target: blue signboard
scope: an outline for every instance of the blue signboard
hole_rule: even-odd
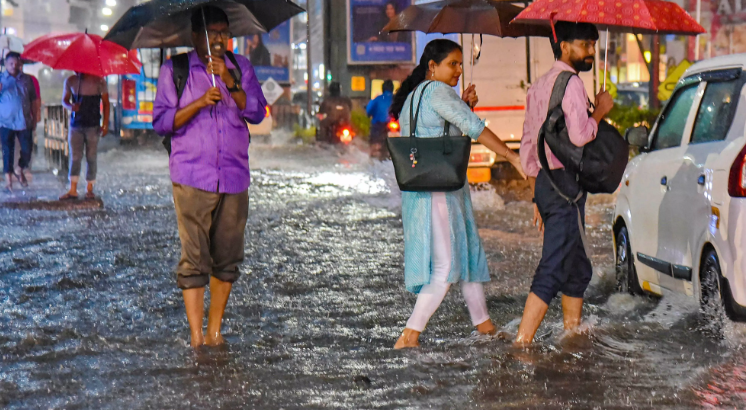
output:
[[[254,35],[245,37],[245,42],[244,53],[249,59],[254,67],[257,77],[260,82],[264,82],[270,77],[280,83],[289,83],[290,79],[289,71],[289,67],[291,59],[291,27],[289,19],[269,32],[261,35]]]
[[[380,33],[381,29],[393,19],[405,8],[412,4],[412,0],[347,0],[348,14],[348,64],[387,64],[414,63],[414,58],[412,33],[408,32]]]

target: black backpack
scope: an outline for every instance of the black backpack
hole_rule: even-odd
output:
[[[629,157],[629,145],[615,128],[606,121],[600,121],[595,139],[581,148],[572,143],[569,137],[561,105],[568,82],[576,74],[569,71],[562,71],[555,81],[550,99],[547,117],[540,130],[538,142],[538,153],[541,165],[546,172],[555,189],[564,197],[569,200],[566,195],[559,190],[552,179],[546,155],[544,141],[548,145],[552,152],[565,167],[568,172],[574,173],[579,184],[584,191],[590,193],[613,193],[618,187],[622,179]]]
[[[189,76],[190,70],[188,53],[183,53],[174,56],[171,58],[173,65],[172,77],[177,93],[177,107],[185,88]],[[234,69],[228,69],[236,84],[241,82],[242,74],[237,61],[233,53],[227,50],[225,54],[234,66]],[[162,142],[170,157],[171,151],[171,134],[165,135]]]

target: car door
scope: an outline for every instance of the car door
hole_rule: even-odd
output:
[[[649,146],[646,152],[629,180],[631,226],[630,233],[631,244],[638,276],[646,289],[645,282],[648,282],[648,289],[659,293],[660,274],[665,268],[662,261],[658,258],[659,246],[659,234],[661,218],[661,205],[672,187],[672,179],[681,166],[686,147],[682,142],[687,141],[692,129],[693,118],[705,83],[693,83],[681,87],[675,91],[670,101],[666,106],[652,131]]]
[[[727,144],[725,140],[734,117],[742,86],[741,69],[721,70],[699,74],[698,77],[706,81],[703,94],[698,104],[690,138],[682,144],[686,143],[682,162],[675,175],[669,177],[670,190],[665,196],[660,208],[657,257],[671,265],[667,275],[660,276],[660,285],[674,291],[691,295],[693,291],[692,282],[693,269],[697,266],[695,260],[698,256],[711,225],[712,205],[712,190],[713,172],[724,172],[729,169],[728,165],[719,163],[718,156]]]

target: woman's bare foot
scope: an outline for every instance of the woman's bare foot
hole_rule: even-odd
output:
[[[477,325],[476,328],[479,333],[486,335],[493,335],[495,334],[497,330],[491,321],[491,319],[487,319],[487,320]]]
[[[224,344],[225,342],[222,336],[219,332],[215,332],[215,334],[212,334],[208,333],[204,344],[210,346],[218,346]]]
[[[407,328],[405,328],[402,333],[400,337],[396,343],[393,349],[398,349],[420,347],[418,339],[420,332]]]
[[[197,348],[205,344],[205,340],[203,334],[201,333],[197,333],[199,334],[192,334],[191,339],[191,347],[196,349]]]

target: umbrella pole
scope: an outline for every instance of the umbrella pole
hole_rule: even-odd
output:
[[[606,32],[605,44],[604,61],[604,74],[603,87],[603,91],[607,90],[606,89],[607,68],[608,45],[609,32],[607,27]]]
[[[476,34],[472,34],[471,37],[471,56],[470,77],[470,85],[473,84],[473,74],[475,61],[474,56],[475,35]]]
[[[204,8],[205,7],[201,8],[201,12],[202,16],[204,29],[205,33],[209,60],[212,62],[212,58],[211,47],[209,41],[209,36],[207,31],[206,22],[206,18],[204,12]],[[212,87],[216,87],[216,82],[214,73],[211,73],[212,84],[214,86]]]

